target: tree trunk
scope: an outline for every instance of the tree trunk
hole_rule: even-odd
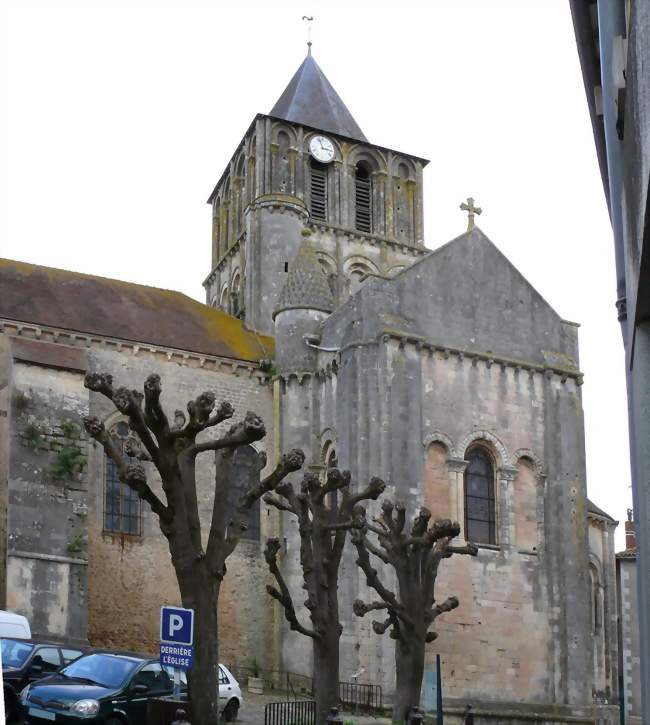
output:
[[[316,725],[324,725],[331,707],[337,707],[339,702],[339,634],[338,621],[328,626],[323,637],[314,640],[313,649],[313,683],[314,697],[316,704]]]
[[[421,689],[424,670],[425,648],[425,640],[423,636],[419,637],[414,633],[403,631],[406,642],[398,640],[395,647],[396,675],[396,687],[393,711],[393,723],[402,725],[406,721],[411,708],[420,705]]]
[[[220,584],[210,576],[201,562],[189,577],[178,576],[183,606],[194,610],[194,657],[193,666],[188,675],[189,699],[191,710],[191,725],[219,725],[218,696],[218,667],[219,663],[218,640],[218,600]],[[196,633],[201,633],[199,638]]]

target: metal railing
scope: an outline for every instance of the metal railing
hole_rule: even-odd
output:
[[[304,700],[273,702],[266,704],[265,709],[265,725],[315,725],[316,721],[316,717],[315,700]]]
[[[339,682],[339,698],[341,706],[347,710],[355,713],[361,711],[369,712],[375,710],[381,710],[383,706],[383,697],[381,685],[366,684],[362,683]]]

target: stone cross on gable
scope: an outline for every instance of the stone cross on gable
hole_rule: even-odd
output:
[[[475,214],[479,215],[482,213],[482,209],[474,205],[474,199],[470,196],[465,204],[465,202],[460,205],[460,209],[468,212],[468,226],[467,231],[471,231],[475,226]]]

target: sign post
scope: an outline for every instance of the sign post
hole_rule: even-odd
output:
[[[180,694],[180,672],[191,669],[193,661],[193,650],[194,610],[168,606],[163,606],[161,610],[160,631],[160,659],[161,665],[174,668],[174,694]]]

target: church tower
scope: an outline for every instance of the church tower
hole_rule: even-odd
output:
[[[335,309],[348,299],[369,276],[390,277],[423,255],[422,171],[428,160],[371,144],[314,59],[310,51],[269,113],[256,115],[209,198],[213,213],[212,238],[212,270],[204,283],[208,304],[244,319],[250,328],[273,335],[272,311],[277,307],[291,264],[301,243],[301,232],[306,226],[312,230],[311,243],[330,287]]]

